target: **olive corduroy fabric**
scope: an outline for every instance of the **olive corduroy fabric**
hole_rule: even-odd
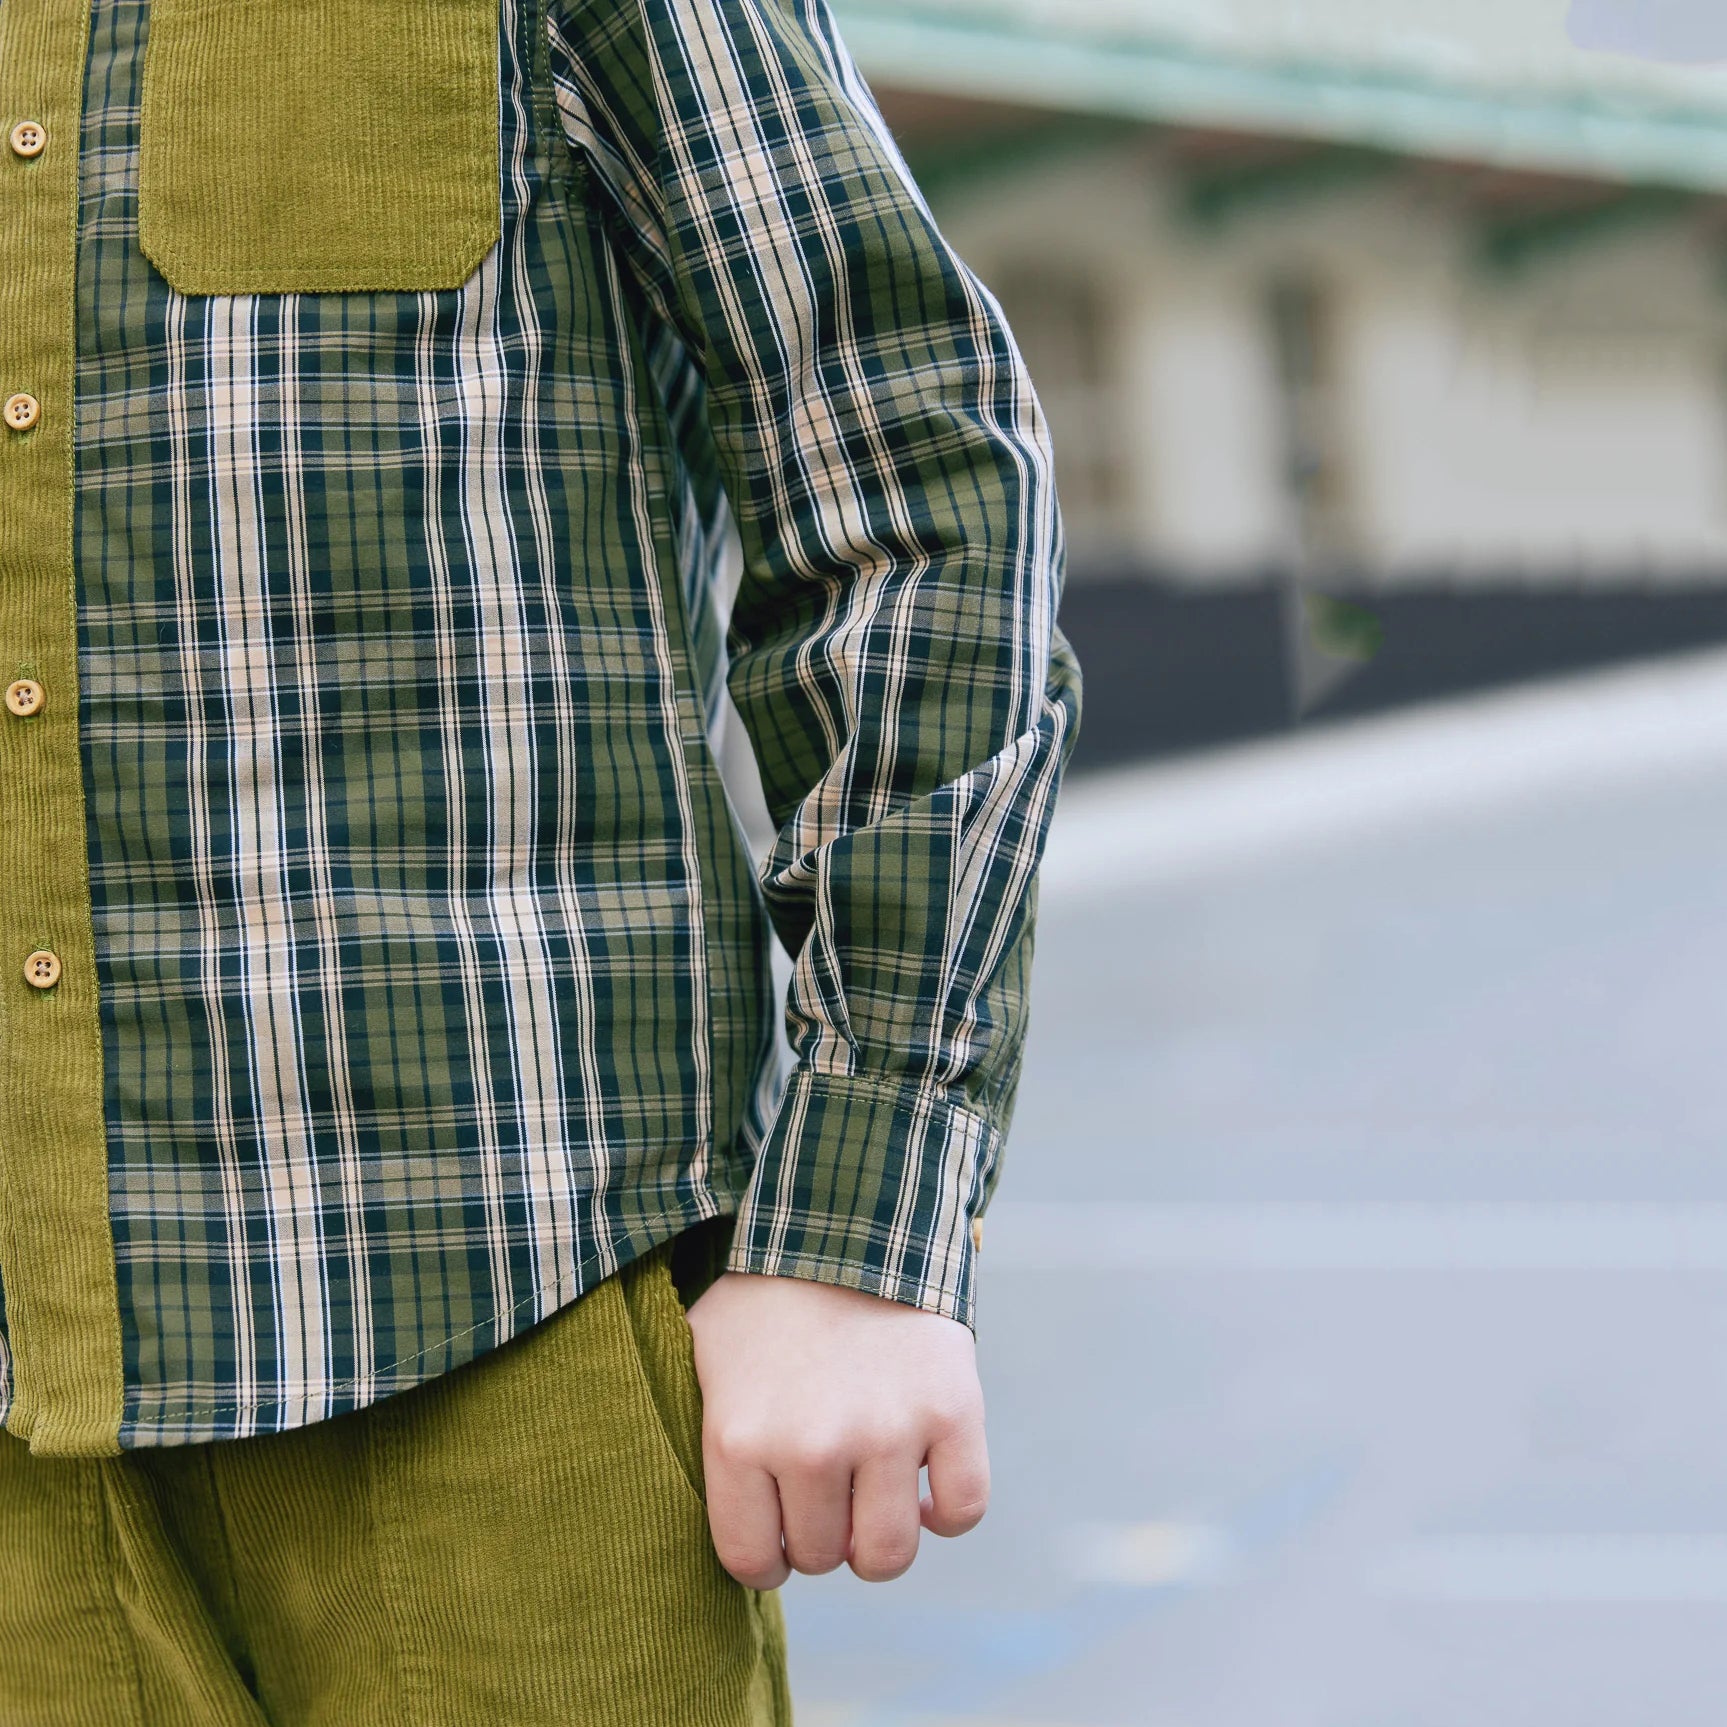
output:
[[[38,418],[27,430],[0,430],[0,686],[25,677],[41,684],[45,701],[33,718],[0,717],[0,1265],[4,1267],[0,1381],[16,1377],[9,1429],[49,1453],[114,1450],[122,1415],[123,1350],[110,1219],[102,1047],[87,854],[74,560],[74,412],[78,312],[69,289],[75,274],[81,89],[89,9],[44,0],[6,0],[0,7],[0,63],[14,119],[34,119],[46,143],[37,156],[0,155],[0,231],[7,249],[0,296],[0,400],[25,391],[38,401]],[[25,982],[24,962],[35,949],[56,953],[64,969],[56,988],[38,991]]]
[[[356,1727],[411,1721],[417,1727],[785,1727],[790,1721],[778,1600],[737,1586],[714,1558],[700,1494],[700,1411],[687,1328],[664,1250],[637,1262],[543,1324],[481,1361],[368,1410],[281,1435],[87,1460],[40,1459],[0,1434],[0,1719],[9,1727]]]
[[[498,0],[426,0],[410,8],[378,7],[373,0],[280,0],[266,6],[236,6],[232,0],[153,0],[142,100],[139,210],[141,247],[171,284],[188,294],[456,289],[470,276],[500,235]],[[265,66],[270,88],[262,99],[256,86]]]

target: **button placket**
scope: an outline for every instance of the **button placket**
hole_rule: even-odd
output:
[[[0,956],[6,1034],[0,1050],[0,1237],[8,1241],[6,1335],[14,1365],[12,1427],[43,1451],[98,1453],[113,1449],[123,1410],[124,1373],[109,1200],[99,990],[92,924],[79,726],[72,416],[78,323],[78,128],[92,8],[75,0],[0,0],[0,232],[8,249],[0,289],[0,650],[8,669],[0,712]]]

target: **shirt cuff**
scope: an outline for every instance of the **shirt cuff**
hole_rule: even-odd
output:
[[[979,1217],[1000,1146],[1000,1133],[984,1116],[947,1092],[868,1077],[826,1075],[799,1068],[788,1086],[740,1207],[728,1271],[794,1277],[863,1291],[973,1325],[975,1267],[974,1222]]]

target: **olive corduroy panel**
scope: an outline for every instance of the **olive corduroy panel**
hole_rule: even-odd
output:
[[[480,1361],[374,1408],[281,1435],[96,1459],[42,1459],[0,1434],[0,1719],[9,1727],[356,1727],[409,1721],[416,1727],[782,1727],[790,1721],[778,1600],[736,1585],[714,1558],[700,1492],[700,1409],[687,1326],[663,1250],[636,1262],[554,1317]]]
[[[0,293],[0,689],[27,680],[38,692],[27,716],[0,711],[0,1061],[0,1385],[16,1383],[7,1425],[46,1452],[113,1450],[122,1415],[123,1346],[110,1218],[102,1046],[87,857],[74,568],[76,308],[72,296],[79,183],[78,138],[89,9],[43,0],[7,0],[0,7],[0,54],[6,125],[27,120],[39,130],[36,154],[0,154],[0,228],[8,253]]]

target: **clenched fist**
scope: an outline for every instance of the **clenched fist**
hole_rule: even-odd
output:
[[[689,1311],[704,1402],[704,1466],[712,1535],[721,1561],[745,1586],[775,1588],[793,1571],[820,1575],[848,1562],[861,1579],[884,1582],[905,1573],[916,1557],[921,1527],[946,1537],[966,1533],[983,1518],[989,1495],[989,1469],[973,1337],[960,1323],[866,1294],[796,1279],[728,1273],[720,1278]],[[920,1500],[919,1471],[927,1464],[930,1493]]]

